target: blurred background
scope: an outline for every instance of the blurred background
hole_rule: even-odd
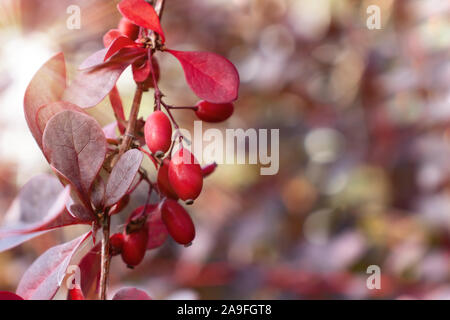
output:
[[[118,257],[113,260],[110,295],[121,286],[132,285],[146,290],[154,299],[349,299],[372,298],[399,299],[450,299],[450,2],[439,0],[208,0],[167,0],[162,23],[171,49],[216,51],[228,58],[239,68],[242,84],[235,115],[225,123],[213,126],[221,129],[232,128],[280,129],[280,170],[276,176],[261,176],[258,165],[223,165],[207,180],[204,193],[190,210],[197,228],[197,239],[187,250],[170,240],[161,248],[147,253],[145,262],[132,271],[127,269]],[[56,52],[64,51],[70,76],[85,58],[102,47],[102,34],[116,26],[120,17],[113,0],[0,0],[0,220],[21,187],[33,176],[50,170],[26,125],[22,102],[26,86],[37,69]],[[71,227],[49,233],[10,251],[0,254],[0,289],[14,291],[23,273],[33,260],[51,246],[79,235],[87,227]],[[162,68],[161,87],[171,105],[192,105],[198,101],[186,84],[181,68],[174,58],[158,56]],[[118,85],[126,107],[130,107],[134,89],[131,72],[127,70]],[[67,9],[71,4],[81,7],[81,30],[70,30],[66,27]],[[104,125],[114,121],[107,99],[89,112]],[[366,25],[368,5],[377,4],[381,10],[381,29],[369,30]],[[381,267],[381,290],[369,290],[366,285],[370,264]],[[175,115],[183,127],[190,129],[195,116],[188,111]],[[145,96],[141,116],[147,117],[153,108],[151,91]],[[143,204],[145,191],[133,197],[127,212]]]

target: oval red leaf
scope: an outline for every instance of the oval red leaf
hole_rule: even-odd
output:
[[[35,122],[37,110],[43,105],[60,100],[66,87],[66,72],[64,55],[61,52],[53,57],[40,68],[31,81],[26,90],[24,100],[24,111],[26,120],[32,134],[41,149],[42,149],[42,133],[39,129],[38,124]]]
[[[105,137],[102,129],[95,119],[87,115],[78,112],[70,111],[63,111],[54,116],[48,123],[43,136],[44,152],[49,160],[51,165],[65,176],[71,183],[86,199],[89,198],[90,189],[105,159],[107,146]]]
[[[113,40],[113,41],[109,47],[105,55],[103,60],[106,61],[121,49],[127,47],[132,46],[137,47],[137,44],[133,41],[127,37],[123,36],[121,36]]]
[[[184,70],[186,79],[190,87],[199,98],[214,103],[227,103],[237,100],[240,82],[238,71],[235,66],[227,59],[214,53],[206,52],[189,52],[170,50],[166,50],[179,60]]]
[[[132,149],[123,154],[117,163],[114,167],[109,178],[106,188],[105,201],[105,207],[111,206],[117,203],[127,192],[132,184],[135,177],[139,169],[143,159],[143,155],[140,151],[136,149]]]
[[[24,274],[15,293],[27,300],[48,300],[52,299],[60,287],[72,258],[78,249],[90,236],[92,232],[90,232],[70,242],[66,243],[50,248],[33,263]]]
[[[163,43],[165,42],[165,38],[164,33],[161,27],[160,21],[158,15],[152,6],[144,0],[122,0],[118,5],[118,9],[123,16],[135,24],[141,27],[155,31],[159,34]]]

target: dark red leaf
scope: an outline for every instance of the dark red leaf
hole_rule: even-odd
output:
[[[53,116],[62,111],[67,110],[77,111],[83,113],[85,113],[83,109],[71,103],[63,101],[59,101],[57,102],[53,102],[42,106],[37,110],[36,117],[36,123],[41,134],[42,135],[45,129],[47,123]]]
[[[152,300],[150,296],[144,291],[136,288],[123,288],[116,292],[112,300]]]
[[[79,191],[81,195],[88,199],[89,191],[105,159],[106,153],[106,139],[101,128],[95,119],[87,115],[78,112],[70,111],[63,111],[54,116],[48,123],[43,136],[44,151],[52,166],[67,178],[75,188]]]
[[[223,57],[214,53],[206,52],[189,52],[170,50],[166,50],[179,60],[184,70],[186,79],[189,85],[196,95],[200,98],[213,103],[227,103],[237,100],[240,82],[238,71],[230,61]]]
[[[123,35],[122,34],[118,29],[111,29],[104,35],[103,40],[104,47],[106,48],[110,47],[110,46],[115,39]]]
[[[100,276],[101,260],[101,242],[95,246],[83,257],[78,265],[80,269],[81,283],[80,285],[83,292],[86,296],[89,293],[93,285],[96,284]]]
[[[165,38],[164,33],[161,27],[159,18],[156,12],[152,6],[144,0],[122,0],[118,5],[118,9],[123,16],[135,24],[144,28],[152,30],[158,33],[161,37],[162,43],[165,43]]]
[[[70,242],[66,243],[50,248],[35,261],[24,274],[15,293],[27,300],[48,300],[52,299],[61,285],[66,273],[67,268],[77,250],[90,236],[92,232],[90,232]]]
[[[125,115],[122,100],[120,96],[120,94],[117,88],[117,86],[114,86],[109,95],[110,102],[114,113],[116,118],[117,119],[125,121]],[[118,125],[119,130],[121,134],[124,134],[126,129],[124,125],[125,124],[123,124],[119,122]]]
[[[99,103],[111,92],[120,76],[126,68],[136,60],[146,54],[146,50],[142,48],[128,47],[120,50],[106,62],[103,62],[89,69],[80,71],[64,93],[63,100],[71,102],[83,108],[89,108],[95,106]],[[93,61],[85,65],[90,66],[95,63]]]
[[[120,50],[126,47],[132,46],[136,47],[137,45],[136,43],[127,37],[124,36],[120,36],[113,41],[109,47],[104,57],[104,61],[106,61],[112,56]]]
[[[24,300],[23,298],[19,296],[14,293],[5,291],[0,291],[0,300]]]
[[[43,105],[60,100],[66,87],[66,72],[64,56],[61,52],[53,57],[40,68],[31,81],[26,90],[24,100],[24,111],[26,120],[32,134],[41,149],[42,149],[42,132],[40,132],[38,124],[36,122],[36,111]]]
[[[111,206],[117,203],[127,192],[132,184],[135,177],[139,169],[143,159],[143,155],[140,151],[136,149],[132,149],[123,154],[117,163],[114,167],[109,178],[106,188],[105,201],[105,207]]]
[[[148,59],[146,57],[135,62],[132,66],[133,77],[136,83],[144,82],[149,77],[151,70],[151,66]]]
[[[92,187],[91,196],[91,200],[94,207],[101,210],[103,207],[105,199],[105,191],[106,189],[104,181],[101,176],[98,176],[94,183]]]

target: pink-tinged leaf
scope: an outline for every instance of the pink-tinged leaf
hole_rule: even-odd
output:
[[[83,70],[92,68],[100,65],[104,63],[105,57],[108,51],[108,47],[95,52],[83,61],[79,67],[78,68],[79,70]]]
[[[9,233],[9,234],[2,237],[0,235],[0,252],[3,252],[11,249],[20,245],[25,242],[51,231],[52,230],[46,230],[48,231],[35,232],[27,234],[17,234]]]
[[[0,300],[4,300],[2,301],[9,300],[24,300],[23,298],[19,296],[14,293],[5,291],[0,291]]]
[[[112,300],[152,300],[150,296],[144,291],[136,288],[123,288],[116,292]]]
[[[60,112],[66,110],[70,110],[85,113],[83,109],[71,103],[63,101],[59,101],[57,102],[53,102],[42,106],[37,110],[36,117],[36,123],[41,134],[42,135],[45,129],[47,122],[55,115]]]
[[[126,47],[136,47],[137,45],[136,43],[127,37],[123,36],[120,36],[113,41],[109,47],[106,54],[105,53],[104,61],[106,61],[120,50]]]
[[[85,295],[88,295],[93,285],[97,283],[100,276],[101,266],[101,242],[95,246],[83,257],[78,265],[80,269],[81,283],[80,285],[82,290]]]
[[[24,100],[24,111],[26,120],[32,134],[41,149],[42,149],[42,133],[40,132],[38,124],[35,122],[37,110],[43,105],[60,100],[66,87],[66,72],[64,55],[61,52],[53,57],[40,68],[31,81],[26,90]]]
[[[123,16],[135,24],[141,27],[155,31],[159,34],[163,43],[165,42],[165,38],[164,33],[161,27],[160,21],[158,15],[152,6],[144,0],[122,0],[118,5],[118,9]]]
[[[223,57],[214,53],[206,52],[189,52],[170,50],[166,50],[179,60],[184,70],[186,79],[190,87],[199,98],[214,103],[228,103],[234,101],[238,98],[238,94],[240,82],[238,71],[230,61]]]
[[[117,122],[113,122],[103,127],[103,131],[105,135],[106,139],[118,139],[116,131],[117,127],[118,127]]]
[[[115,204],[126,194],[130,187],[139,169],[143,159],[143,155],[140,151],[136,149],[132,149],[123,154],[117,163],[114,167],[109,178],[106,188],[105,203],[105,207],[111,206]]]
[[[125,115],[122,100],[120,96],[120,94],[117,88],[117,86],[114,86],[109,95],[110,102],[114,113],[116,118],[116,119],[121,120],[125,122]],[[124,124],[119,121],[118,126],[119,130],[121,134],[124,134],[126,129],[124,125]]]
[[[106,48],[110,47],[110,46],[114,40],[121,36],[123,36],[121,32],[117,29],[111,29],[104,35],[103,40],[104,47]]]
[[[41,175],[32,179],[24,186],[6,214],[4,219],[7,224],[0,231],[0,252],[11,248],[53,229],[69,225],[87,223],[73,217],[66,209],[66,204],[70,201],[70,187],[63,188],[57,179],[50,175]]]
[[[91,193],[91,200],[94,207],[101,210],[103,207],[105,199],[105,191],[106,189],[105,184],[101,176],[98,176],[93,185]]]
[[[88,199],[90,189],[105,160],[107,146],[105,137],[101,128],[95,119],[87,115],[78,112],[70,111],[63,111],[54,116],[48,123],[43,136],[44,152],[49,160],[51,165],[68,179],[75,188],[79,191],[81,195]]]
[[[168,237],[168,231],[161,217],[161,211],[156,208],[152,212],[148,218],[147,222],[148,234],[148,240],[147,249],[149,250],[157,248],[163,245]]]
[[[90,237],[91,233],[90,232],[70,242],[66,243],[50,248],[35,261],[24,274],[15,293],[21,296],[26,300],[48,300],[52,299],[61,285],[66,273],[67,268],[78,248]]]
[[[68,101],[81,107],[82,108],[88,108],[93,107],[100,103],[113,89],[120,76],[127,67],[135,61],[146,54],[146,50],[142,48],[128,47],[120,50],[108,61],[86,70],[79,71],[75,78],[64,93],[62,101]]]

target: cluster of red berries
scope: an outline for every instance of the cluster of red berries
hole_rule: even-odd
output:
[[[158,160],[157,187],[162,198],[160,205],[148,205],[137,208],[129,217],[123,232],[112,235],[110,241],[111,255],[120,255],[127,266],[132,267],[139,265],[142,261],[147,250],[158,247],[165,241],[168,233],[179,244],[187,246],[191,244],[195,237],[195,226],[190,216],[183,206],[178,203],[179,199],[190,205],[197,199],[203,189],[203,179],[215,170],[217,164],[212,164],[202,168],[193,154],[183,147],[172,154],[173,140],[173,132],[171,120],[163,111],[156,110],[148,118],[145,123],[144,130],[145,141],[153,158]],[[205,101],[201,101],[196,106],[189,109],[194,111],[197,117],[202,121],[215,123],[227,120],[234,113],[234,105],[230,103],[218,104]],[[145,61],[137,61],[132,65],[134,78],[136,82],[142,89],[147,90],[154,87],[154,83],[159,81],[160,69],[156,59],[152,58],[154,76],[151,71],[146,80],[139,78],[139,69],[144,67]],[[123,17],[116,32],[136,40],[139,34],[139,28]],[[108,42],[109,35],[105,35],[105,42]],[[128,200],[124,198],[119,204]]]

